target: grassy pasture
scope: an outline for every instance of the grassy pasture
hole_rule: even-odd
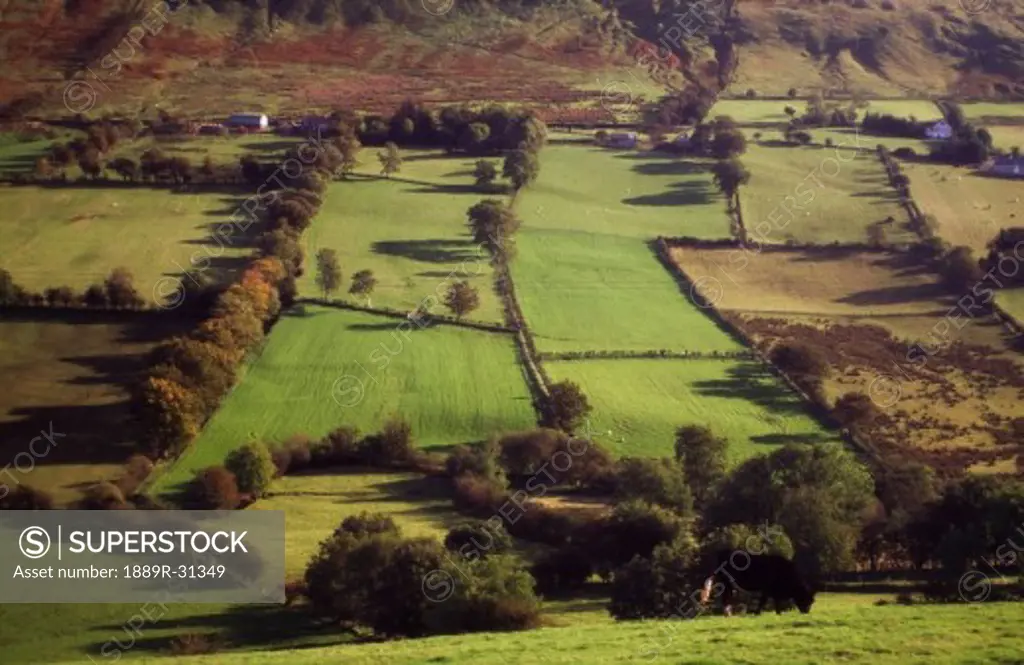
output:
[[[169,157],[186,157],[196,169],[203,163],[204,158],[208,155],[215,164],[232,163],[236,164],[241,157],[248,155],[267,161],[280,157],[287,149],[301,145],[303,138],[279,136],[272,133],[254,133],[243,135],[233,134],[225,137],[204,135],[190,136],[150,136],[119,143],[107,158],[126,157],[137,160],[145,150],[158,149]]]
[[[18,135],[10,133],[0,133],[0,174],[11,172],[30,172],[34,169],[36,160],[44,155],[53,142],[51,139],[41,138],[24,142]]]
[[[145,355],[161,338],[185,331],[189,323],[146,318],[134,322],[90,313],[59,316],[46,312],[34,316],[6,315],[0,325],[0,372],[5,386],[0,392],[0,466],[17,463],[26,473],[11,472],[19,481],[51,492],[60,504],[78,498],[81,489],[90,483],[117,478],[122,463],[136,450],[127,424],[127,386],[137,373],[145,369]],[[54,448],[42,439],[33,445],[40,456],[32,469],[25,453],[31,454],[30,442],[42,432],[54,431]]]
[[[256,510],[283,510],[286,516],[286,541],[287,575],[299,578],[320,544],[345,518],[365,511],[385,513],[394,519],[404,535],[411,537],[435,537],[443,539],[447,531],[461,517],[454,511],[450,498],[450,484],[446,479],[430,478],[414,473],[385,473],[352,469],[336,469],[329,472],[287,476],[277,479],[271,487],[269,495],[252,506]]]
[[[673,257],[720,310],[765,314],[881,317],[943,313],[953,304],[952,300],[936,282],[934,275],[922,272],[898,255],[836,251],[827,253],[797,250],[760,252],[735,249],[699,249],[678,247],[672,250]]]
[[[742,347],[723,331],[685,296],[645,243],[636,240],[576,232],[524,229],[517,238],[519,254],[513,266],[513,274],[522,308],[541,351],[668,349],[702,351],[735,351]]]
[[[276,325],[264,350],[189,449],[154,484],[152,492],[168,491],[191,478],[196,470],[220,463],[230,451],[254,438],[274,442],[299,433],[318,438],[340,425],[358,426],[364,433],[376,430],[388,418],[397,414],[411,423],[418,444],[427,447],[482,440],[498,432],[528,428],[536,422],[527,388],[517,365],[510,336],[443,326],[409,332],[407,338],[395,330],[401,320],[321,307],[305,307],[288,314]]]
[[[901,100],[891,99],[887,100],[871,100],[868,107],[860,111],[861,118],[866,113],[888,114],[898,117],[915,117],[918,121],[939,120],[943,117],[937,105],[929,100],[915,100],[911,99]]]
[[[345,278],[340,295],[346,296],[352,273],[362,269],[372,269],[379,283],[371,298],[373,304],[412,310],[429,295],[441,302],[449,284],[466,278],[477,288],[480,298],[480,308],[468,316],[472,319],[503,322],[501,304],[494,291],[489,256],[473,243],[466,226],[467,209],[486,198],[505,199],[504,193],[479,192],[473,182],[472,172],[475,159],[445,157],[440,151],[404,151],[403,171],[389,180],[378,177],[377,150],[366,149],[361,152],[360,178],[330,184],[320,214],[302,238],[312,267],[316,252],[322,248],[336,249]],[[320,296],[313,268],[300,281],[300,290],[304,295]],[[446,311],[441,304],[434,311]],[[500,168],[500,160],[492,160]]]
[[[874,155],[842,149],[806,147],[769,147],[753,144],[742,158],[751,175],[750,183],[741,189],[744,218],[749,232],[763,241],[775,244],[791,239],[800,242],[866,242],[868,227],[893,217],[897,224],[888,226],[893,236],[890,241],[909,241],[910,233],[900,233],[900,223],[906,220],[906,214],[899,205],[895,191],[890,187],[882,167]],[[767,232],[757,234],[758,225]]]
[[[1016,288],[999,291],[996,297],[999,304],[1011,315],[1019,321],[1024,321],[1024,288]]]
[[[993,138],[993,143],[996,148],[1008,151],[1014,147],[1016,147],[1024,149],[1024,125],[1011,126],[991,125],[986,126]]]
[[[718,116],[729,116],[739,124],[762,123],[777,123],[781,125],[787,124],[791,118],[783,111],[788,105],[797,109],[797,116],[801,114],[806,106],[806,101],[801,99],[772,100],[720,99],[715,103],[707,117],[713,119]]]
[[[990,177],[962,168],[935,164],[906,164],[906,171],[911,183],[911,192],[915,201],[924,213],[934,215],[938,223],[938,235],[953,246],[965,245],[973,249],[978,258],[985,253],[987,244],[1003,227],[1024,225],[1024,205],[1020,200],[1023,193],[1020,182],[1009,179]]]
[[[965,115],[968,119],[981,121],[982,124],[992,124],[988,119],[1009,118],[1020,119],[1024,119],[1024,104],[1015,103],[981,102],[970,102],[961,105]]]
[[[80,292],[90,284],[101,282],[114,267],[126,266],[135,276],[135,287],[143,298],[155,301],[169,294],[182,270],[205,271],[208,275],[227,281],[252,251],[240,231],[222,246],[211,234],[218,224],[225,223],[242,199],[226,192],[174,193],[164,189],[105,187],[28,187],[0,187],[0,206],[6,213],[0,221],[0,266],[10,271],[17,282],[35,291],[67,284]]]
[[[801,400],[790,392],[758,363],[716,359],[686,360],[639,359],[635,360],[597,360],[549,362],[544,364],[554,380],[570,379],[579,383],[594,407],[590,420],[594,438],[618,455],[653,457],[673,455],[674,429],[687,424],[706,425],[730,441],[730,458],[734,462],[769,451],[785,443],[808,443],[834,440],[834,436],[821,428],[805,411]]]

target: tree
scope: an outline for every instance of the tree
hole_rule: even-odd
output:
[[[740,185],[745,185],[749,182],[751,175],[742,162],[737,158],[717,161],[712,168],[716,185],[725,196],[730,205],[735,206],[738,201]]]
[[[342,273],[338,260],[336,251],[332,249],[324,248],[319,250],[316,256],[317,266],[316,282],[323,294],[324,299],[327,299],[328,295],[335,292],[341,286],[342,280]]]
[[[787,93],[788,97],[792,99],[797,97],[798,92],[796,88],[790,88]]]
[[[474,175],[476,186],[485,189],[491,186],[498,175],[497,169],[492,162],[481,159],[476,162],[474,171]]]
[[[721,160],[730,159],[746,152],[746,139],[742,131],[733,124],[731,120],[724,122],[719,117],[714,124],[714,133],[711,143],[711,152],[714,157]]]
[[[143,302],[133,284],[133,275],[125,267],[119,267],[112,270],[104,282],[104,287],[108,301],[114,308],[135,308],[141,306]]]
[[[88,149],[79,154],[78,159],[78,164],[83,173],[87,174],[94,180],[99,177],[103,169],[99,154],[95,149]]]
[[[390,179],[391,174],[399,172],[402,164],[402,160],[398,146],[394,143],[389,141],[385,145],[385,151],[378,154],[378,158],[382,166],[381,174]]]
[[[585,526],[578,536],[597,570],[606,575],[637,557],[650,557],[655,547],[673,542],[689,530],[685,520],[670,510],[640,501],[632,500],[618,503],[611,513],[591,525]]]
[[[618,620],[628,620],[677,617],[693,618],[700,610],[697,600],[704,572],[698,568],[699,552],[696,542],[692,537],[684,536],[677,540],[656,546],[649,558],[634,558],[614,573],[608,609],[611,615]]]
[[[479,295],[476,289],[470,285],[468,281],[463,280],[452,284],[445,296],[445,304],[459,320],[467,314],[475,310],[479,307]]]
[[[717,486],[726,477],[728,440],[715,436],[708,427],[691,425],[681,427],[676,430],[675,449],[676,460],[681,464],[686,482],[693,494],[697,505],[702,506],[709,499]]]
[[[974,257],[971,248],[964,246],[958,246],[950,250],[942,259],[940,263],[940,272],[947,287],[957,292],[964,292],[970,290],[982,281],[984,274],[978,262]]]
[[[468,222],[474,241],[481,244],[486,244],[493,254],[498,255],[504,253],[513,236],[520,226],[521,222],[512,210],[497,199],[486,199],[471,207],[467,212]]]
[[[460,553],[465,560],[473,560],[487,556],[507,553],[513,547],[511,538],[501,522],[496,527],[485,521],[474,520],[460,523],[450,529],[444,541],[446,549]]]
[[[514,191],[517,192],[527,185],[535,181],[539,174],[540,166],[538,158],[535,153],[522,150],[514,150],[506,156],[503,168],[503,176],[511,181]]]
[[[856,431],[866,430],[870,428],[881,415],[880,411],[868,395],[861,393],[850,392],[845,394],[837,400],[832,410],[833,417],[846,428]]]
[[[819,349],[800,343],[782,343],[775,346],[770,353],[771,362],[785,372],[803,389],[820,401],[823,381],[831,371],[827,359]]]
[[[127,158],[116,158],[107,163],[107,168],[112,170],[120,176],[125,181],[133,181],[139,176],[139,167],[135,162]]]
[[[239,491],[235,477],[231,472],[222,466],[213,466],[198,472],[186,491],[186,504],[197,509],[218,510],[230,510],[236,508],[240,502]]]
[[[555,428],[571,434],[581,425],[584,419],[592,410],[588,400],[578,384],[567,380],[550,385],[548,396],[543,399],[541,424],[545,427]]]
[[[620,459],[615,479],[616,496],[623,501],[635,499],[670,509],[683,516],[688,516],[693,510],[693,498],[681,467],[668,459],[628,458]]]
[[[342,134],[336,141],[336,145],[341,155],[341,163],[339,169],[344,180],[352,172],[358,164],[358,158],[359,152],[362,146],[358,139],[354,134]]]
[[[348,292],[353,295],[364,295],[367,299],[367,305],[371,307],[370,297],[377,283],[375,276],[371,270],[365,269],[357,272],[352,275],[352,283]]]
[[[789,116],[791,119],[795,117],[797,110],[796,108],[790,105],[786,105],[784,109],[785,114]]]
[[[481,151],[490,136],[490,128],[486,123],[478,122],[474,122],[466,126],[458,136],[457,144],[458,148],[471,154]]]
[[[266,445],[261,442],[252,441],[229,454],[225,462],[225,468],[235,475],[239,491],[250,494],[255,498],[263,496],[273,480],[275,473],[275,468],[272,456]]]
[[[148,377],[135,390],[132,401],[134,414],[140,425],[141,438],[148,443],[151,459],[177,454],[182,445],[197,434],[204,417],[204,405],[196,393],[181,382],[162,377]]]
[[[15,282],[10,272],[0,268],[0,306],[21,304],[27,296],[25,290]]]
[[[54,172],[54,168],[49,158],[42,156],[35,161],[34,173],[37,178],[44,179],[50,178]]]

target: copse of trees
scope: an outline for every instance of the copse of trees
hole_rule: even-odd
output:
[[[570,434],[574,433],[582,424],[587,415],[592,411],[592,407],[579,385],[574,382],[567,380],[553,384],[549,388],[548,395],[541,400],[540,409],[542,426],[561,430]]]
[[[706,426],[688,425],[677,429],[675,437],[675,457],[683,470],[684,480],[692,493],[695,504],[702,508],[711,498],[716,488],[726,478],[728,441],[716,435]]]

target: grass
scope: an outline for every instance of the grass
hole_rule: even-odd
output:
[[[54,141],[46,138],[35,138],[31,140],[26,140],[20,135],[12,133],[0,133],[0,174],[11,172],[30,172],[34,170],[36,160],[45,154]]]
[[[389,180],[376,177],[376,150],[365,149],[361,154],[363,179],[330,184],[321,213],[303,237],[311,266],[317,251],[322,248],[336,249],[345,278],[341,294],[347,293],[351,274],[362,269],[371,269],[379,282],[371,298],[373,304],[412,310],[429,295],[443,301],[444,294],[451,282],[467,279],[478,289],[481,307],[471,314],[471,318],[496,322],[503,321],[500,303],[493,290],[493,275],[488,256],[476,247],[468,234],[466,220],[468,209],[484,198],[505,198],[502,194],[480,192],[473,185],[473,159],[445,157],[440,151],[405,151],[402,172]],[[321,295],[315,283],[315,270],[310,269],[300,281],[300,290],[307,295]]]
[[[137,320],[88,313],[61,315],[44,312],[29,316],[6,314],[0,325],[0,370],[5,386],[0,395],[0,467],[15,463],[27,472],[18,474],[12,466],[10,473],[20,482],[51,492],[60,505],[78,498],[83,487],[98,481],[116,479],[122,464],[135,450],[135,442],[128,427],[127,385],[145,366],[145,354],[163,337],[182,333],[190,323],[151,319]],[[43,438],[31,445],[34,437],[53,431],[54,447]],[[34,449],[39,455],[30,466],[28,461]]]
[[[1016,103],[979,102],[963,103],[961,106],[967,119],[978,120],[984,125],[988,119],[1007,118],[1024,118],[1024,104]]]
[[[1024,321],[1024,288],[1015,288],[1013,289],[1001,290],[997,292],[997,302],[1002,307],[1012,316],[1018,321]]]
[[[588,146],[556,144],[546,148],[541,157],[541,173],[537,182],[521,194],[517,205],[524,224],[517,237],[517,256],[511,268],[523,311],[542,351],[617,349],[736,350],[739,346],[680,294],[677,286],[649,249],[647,242],[658,235],[687,235],[710,238],[728,237],[728,224],[722,199],[712,188],[706,162],[627,152],[612,152]]]
[[[481,440],[499,432],[527,428],[536,422],[528,391],[515,359],[511,336],[443,326],[409,332],[407,338],[395,330],[401,320],[321,307],[308,307],[287,314],[275,327],[263,351],[188,450],[152,486],[153,493],[167,491],[190,479],[196,470],[220,463],[230,451],[254,438],[274,442],[302,433],[317,438],[342,425],[356,426],[364,432],[377,430],[388,418],[397,415],[411,423],[418,446],[431,447]]]
[[[874,155],[838,149],[807,147],[770,147],[751,145],[742,159],[751,174],[750,183],[741,189],[744,219],[749,232],[755,237],[772,244],[783,243],[791,239],[798,242],[867,242],[867,228],[891,217],[899,222],[906,220],[906,214],[899,205],[896,193],[889,185],[881,165]],[[902,240],[911,240],[910,234],[903,234]]]
[[[353,469],[336,469],[328,472],[286,476],[274,481],[268,496],[254,504],[252,510],[283,510],[286,517],[286,571],[289,578],[301,577],[311,557],[317,552],[319,544],[334,531],[345,518],[363,512],[378,512],[386,514],[394,520],[406,537],[435,537],[442,540],[450,527],[461,518],[454,510],[450,498],[450,484],[447,479],[426,477],[415,473],[386,473]]]
[[[913,117],[920,121],[934,120],[938,121],[943,117],[937,105],[929,100],[872,100],[867,108],[860,111],[861,118],[866,113],[890,114],[899,117]]]
[[[773,100],[719,99],[712,108],[707,117],[713,119],[718,116],[729,116],[739,124],[760,123],[777,123],[783,125],[787,124],[791,118],[783,111],[787,106],[791,106],[797,110],[797,115],[801,114],[806,106],[806,101],[801,99]]]
[[[985,176],[966,169],[936,164],[908,164],[905,171],[910,179],[912,196],[923,212],[935,216],[938,223],[938,235],[953,246],[964,245],[970,247],[978,258],[987,253],[987,245],[1004,227],[1021,225],[1024,221],[1020,200],[1022,192],[1019,181]]]
[[[986,127],[993,137],[993,143],[996,148],[1008,151],[1015,147],[1020,148],[1024,148],[1024,125],[1010,126],[990,125]]]
[[[579,383],[594,407],[590,419],[595,438],[618,455],[649,457],[672,456],[675,428],[689,424],[705,425],[730,441],[729,455],[732,462],[767,452],[784,443],[805,443],[834,440],[835,436],[823,430],[805,411],[801,400],[787,390],[758,363],[717,359],[691,360],[641,359],[637,360],[597,360],[550,362],[544,364],[554,380],[570,379]]]
[[[142,187],[97,186],[49,188],[35,186],[0,188],[0,206],[6,212],[0,222],[0,266],[11,272],[16,282],[32,290],[68,285],[80,292],[93,283],[100,283],[114,267],[125,266],[134,274],[136,288],[144,299],[159,300],[170,293],[183,270],[205,273],[225,281],[241,266],[251,251],[242,233],[237,230],[230,243],[216,240],[210,235],[217,225],[226,222],[242,198],[219,192],[180,193]]]
[[[280,158],[287,149],[303,144],[303,138],[281,136],[271,133],[256,133],[247,135],[211,136],[204,135],[194,136],[150,136],[119,143],[107,158],[126,157],[137,160],[145,150],[158,149],[170,157],[186,157],[191,163],[197,169],[208,155],[215,164],[236,164],[241,157],[248,155],[270,162]]]

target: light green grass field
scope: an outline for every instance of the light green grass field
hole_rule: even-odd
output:
[[[757,235],[774,244],[793,239],[799,242],[864,242],[868,241],[867,228],[891,216],[897,224],[887,226],[890,242],[902,239],[895,233],[906,220],[906,213],[899,205],[895,191],[890,187],[881,165],[875,155],[831,148],[797,147],[768,147],[752,145],[741,159],[751,173],[750,183],[740,190],[744,218],[749,232],[754,235],[758,225],[769,231]],[[903,240],[911,240],[910,232],[903,232]]]
[[[635,239],[570,231],[536,230],[530,228],[520,232],[517,241],[519,253],[513,266],[513,275],[522,309],[540,350],[544,352],[583,350],[637,350],[660,349],[706,351],[732,351],[741,349],[740,344],[722,330],[682,292],[645,243]]]
[[[473,159],[446,157],[439,151],[406,151],[402,171],[389,181],[378,177],[377,150],[364,149],[361,154],[363,178],[330,184],[321,212],[303,237],[310,263],[320,248],[336,249],[345,278],[340,295],[347,296],[352,273],[364,269],[371,269],[379,281],[371,299],[373,304],[411,310],[429,295],[441,300],[451,282],[467,279],[478,289],[481,307],[468,318],[498,322],[503,320],[500,303],[494,292],[489,256],[472,243],[466,224],[468,208],[488,197],[504,200],[504,194],[479,192],[473,185]],[[315,280],[315,270],[310,269],[300,281],[300,289],[304,295],[320,296]],[[438,312],[446,311],[442,305],[433,309]]]
[[[127,267],[134,276],[136,288],[144,299],[156,301],[169,295],[183,270],[203,273],[220,280],[228,280],[252,251],[237,231],[237,241],[220,243],[210,235],[217,225],[226,222],[242,199],[228,193],[173,193],[164,189],[103,187],[52,187],[0,187],[0,208],[5,212],[0,221],[0,266],[11,272],[16,282],[32,290],[68,285],[80,292],[93,283],[99,283],[117,266]]]
[[[29,172],[34,169],[36,160],[45,154],[48,149],[53,143],[52,139],[41,138],[34,140],[24,141],[14,134],[8,133],[0,133],[0,174],[11,172]]]
[[[986,127],[993,137],[993,145],[997,148],[1003,150],[1008,151],[1015,147],[1024,149],[1024,125],[1013,126],[1001,125],[991,125]]]
[[[937,105],[929,100],[871,100],[868,107],[859,111],[860,118],[866,113],[890,114],[899,117],[913,117],[919,121],[934,120],[939,120],[943,117]]]
[[[408,332],[408,339],[395,330],[402,320],[313,306],[283,317],[274,328],[265,348],[192,445],[154,485],[152,492],[166,491],[191,478],[196,470],[220,463],[230,451],[254,438],[274,442],[299,433],[318,438],[340,425],[353,425],[365,432],[376,431],[390,416],[399,415],[411,423],[417,444],[426,447],[482,440],[499,432],[528,428],[536,422],[527,388],[515,358],[511,336],[444,326]]]
[[[1022,611],[1019,604],[872,606],[876,596],[855,594],[823,594],[809,616],[795,614],[702,618],[692,621],[666,620],[614,623],[606,619],[567,620],[568,625],[525,632],[472,634],[366,644],[297,649],[249,650],[202,656],[179,656],[173,661],[187,665],[312,664],[340,662],[362,665],[381,663],[415,664],[432,663],[503,665],[510,662],[532,665],[556,663],[619,663],[636,660],[665,664],[691,663],[695,664],[784,663],[796,665],[817,665],[821,663],[867,663],[888,665],[1016,662],[1024,645],[1018,629]],[[249,639],[248,649],[258,649],[260,644],[270,644],[270,635],[259,636],[239,625],[233,627]],[[133,663],[157,662],[150,651],[124,655]],[[49,663],[88,663],[86,657],[69,658]],[[164,626],[158,623],[156,630],[165,635]]]
[[[271,133],[255,133],[244,135],[233,134],[225,137],[204,135],[190,136],[150,136],[128,141],[121,141],[106,158],[125,157],[137,160],[145,150],[158,149],[170,157],[186,157],[197,169],[208,155],[215,164],[236,164],[241,157],[249,155],[268,162],[280,158],[287,149],[301,145],[303,138],[281,136]]]
[[[687,424],[704,425],[728,439],[730,459],[734,462],[769,451],[785,443],[805,443],[835,440],[835,436],[824,430],[807,414],[801,401],[757,363],[713,359],[689,360],[639,359],[635,360],[594,360],[549,362],[544,364],[554,380],[572,380],[578,382],[592,404],[591,427],[597,440],[619,455],[659,457],[673,455],[674,429]]]
[[[283,510],[286,517],[286,568],[289,578],[301,577],[311,557],[317,552],[319,544],[333,532],[345,518],[363,512],[380,512],[392,517],[404,535],[410,537],[435,537],[442,540],[450,527],[461,518],[454,510],[450,497],[450,483],[447,479],[426,477],[416,473],[386,473],[356,469],[339,468],[326,471],[278,478],[271,487],[269,495],[252,506],[254,510]]]
[[[1001,306],[1012,316],[1019,322],[1024,322],[1024,288],[1001,290],[997,292],[997,302]]]
[[[815,143],[824,144],[827,139],[831,139],[834,145],[845,148],[852,148],[856,147],[867,150],[874,150],[878,145],[882,145],[891,151],[903,147],[911,147],[918,155],[925,155],[929,153],[930,147],[927,141],[900,137],[879,136],[857,131],[851,128],[817,128],[809,130]]]
[[[801,114],[806,106],[806,101],[801,99],[779,100],[768,100],[722,99],[717,101],[708,114],[707,119],[713,119],[718,116],[729,116],[739,124],[754,123],[778,123],[785,126],[791,118],[783,111],[787,106],[791,106],[797,110],[797,115]]]
[[[1024,104],[1016,103],[974,102],[960,104],[967,118],[974,120],[981,120],[983,125],[986,118],[999,118],[1003,117],[1018,118],[1024,118]]]
[[[146,366],[146,353],[163,337],[182,333],[190,327],[188,320],[135,321],[85,312],[59,316],[49,311],[34,316],[6,313],[0,323],[0,443],[0,468],[12,464],[24,470],[20,474],[13,465],[0,482],[11,490],[18,482],[49,491],[60,506],[79,497],[83,488],[94,482],[117,479],[125,460],[137,449],[128,426],[128,385]],[[52,431],[53,446],[44,439],[32,440]]]

